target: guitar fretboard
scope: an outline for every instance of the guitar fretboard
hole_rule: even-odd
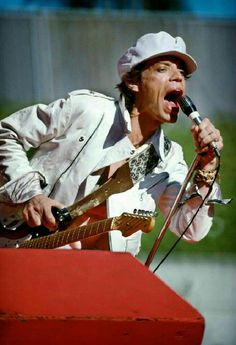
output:
[[[37,248],[52,249],[64,246],[64,245],[72,243],[88,237],[94,236],[110,230],[113,219],[107,219],[86,225],[77,227],[62,231],[59,231],[50,235],[25,241],[20,244],[20,248]]]

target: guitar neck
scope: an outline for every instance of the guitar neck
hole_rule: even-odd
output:
[[[20,244],[19,248],[30,248],[47,249],[51,249],[58,248],[71,243],[93,236],[106,232],[110,230],[112,226],[113,218],[103,220],[93,223],[76,227],[62,231],[59,231],[50,235],[37,238],[30,240],[25,241]]]
[[[21,248],[40,248],[51,249],[58,248],[71,243],[90,237],[112,230],[119,229],[125,237],[129,236],[135,232],[142,229],[143,232],[150,232],[154,227],[155,221],[153,217],[147,216],[123,213],[121,216],[117,217],[110,218],[102,220],[82,226],[73,227],[63,231],[58,231],[50,235],[23,241],[19,246]]]

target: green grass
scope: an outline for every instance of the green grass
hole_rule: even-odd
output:
[[[20,109],[22,109],[28,106],[28,104],[22,103],[23,104],[12,102],[7,103],[5,102],[1,102],[0,100],[0,120],[16,111]]]
[[[205,239],[195,244],[190,244],[183,241],[179,242],[175,249],[175,253],[188,253],[221,254],[223,253],[236,254],[236,213],[234,199],[228,206],[215,206],[215,212],[214,223],[212,229]],[[221,155],[221,168],[220,172],[221,178],[221,185],[223,197],[228,198],[233,198],[236,193],[236,185],[234,178],[236,175],[235,150],[236,144],[236,123],[228,120],[224,121],[220,119],[225,117],[221,114],[218,118],[216,125],[221,131],[224,141],[224,148]],[[182,120],[179,124],[171,126],[166,126],[165,131],[170,138],[180,143],[183,147],[186,161],[190,164],[195,156],[195,154],[189,129],[186,126],[186,122]],[[150,250],[157,235],[163,224],[163,220],[160,215],[157,217],[155,229],[149,234],[143,235],[141,256],[145,254]],[[171,246],[176,241],[176,236],[167,231],[159,249],[159,252],[166,253]],[[8,115],[22,107],[18,104],[0,105],[0,118]],[[228,119],[230,117],[224,116]]]

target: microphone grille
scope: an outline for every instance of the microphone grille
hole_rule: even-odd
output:
[[[184,96],[182,96],[177,100],[183,112],[188,116],[193,112],[197,110],[194,104],[190,98],[186,95]]]

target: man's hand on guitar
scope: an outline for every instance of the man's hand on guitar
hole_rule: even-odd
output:
[[[35,196],[26,202],[24,206],[23,213],[23,217],[25,222],[31,227],[35,227],[43,225],[47,228],[52,231],[56,229],[56,221],[54,216],[53,215],[52,211],[52,207],[56,207],[60,209],[64,207],[64,205],[60,203],[53,199],[47,197],[47,196],[41,194],[36,196]]]

